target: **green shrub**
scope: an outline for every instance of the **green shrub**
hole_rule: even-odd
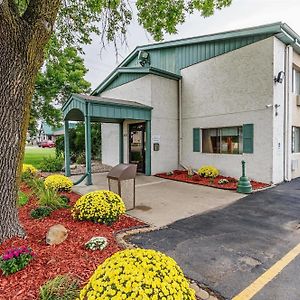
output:
[[[70,198],[64,195],[60,195],[60,197],[62,200],[66,205],[69,204],[70,200]]]
[[[46,187],[43,180],[38,178],[34,178],[29,181],[28,184],[38,199],[38,202],[40,206],[45,206],[49,207],[53,210],[67,207],[66,203],[61,197],[54,189]]]
[[[39,169],[44,172],[57,172],[62,170],[64,163],[63,157],[61,156],[59,156],[55,157],[51,156],[49,157],[44,157],[42,161],[39,166]]]
[[[43,206],[47,206],[53,209],[53,210],[63,208],[65,208],[69,206],[67,204],[55,190],[47,188],[46,187],[40,195],[39,196],[39,200],[38,198],[39,205]]]
[[[40,219],[44,218],[48,216],[50,216],[50,215],[52,211],[53,210],[49,207],[45,206],[41,206],[36,208],[32,210],[31,210],[30,214],[31,218],[36,219]]]
[[[29,197],[24,193],[20,191],[18,193],[18,204],[17,202],[18,207],[21,207],[27,204],[29,200]]]
[[[77,164],[85,164],[86,160],[85,162],[85,153],[83,153],[85,152],[81,153],[77,156],[76,161]]]
[[[79,297],[79,285],[78,280],[66,275],[60,275],[54,278],[55,279],[50,280],[40,287],[39,299],[42,300],[73,300]]]
[[[78,156],[85,152],[85,132],[84,123],[81,122],[76,125],[76,128],[69,128],[70,152],[71,162],[76,162]],[[93,146],[91,152],[92,150],[92,159],[97,159],[101,160],[101,126],[98,122],[91,125],[91,142]],[[56,156],[64,156],[64,136],[61,136],[56,139]]]
[[[212,166],[203,166],[198,170],[198,174],[203,177],[210,178],[214,178],[218,176],[219,174],[219,170],[216,168]]]
[[[78,199],[75,204],[72,210],[72,215],[74,219],[81,220],[88,220],[99,223],[110,224],[117,220],[119,216],[125,213],[125,206],[120,196],[110,191],[102,190],[88,193]]]

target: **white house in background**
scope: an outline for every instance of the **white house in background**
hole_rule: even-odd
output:
[[[277,183],[300,176],[300,36],[284,23],[276,23],[251,28],[137,47],[99,86],[90,97],[94,101],[106,99],[122,99],[126,105],[130,102],[152,107],[151,118],[151,144],[149,134],[145,135],[145,122],[141,120],[133,120],[123,117],[120,128],[114,124],[106,123],[102,126],[103,163],[115,165],[122,161],[126,163],[138,163],[139,170],[151,174],[173,170],[181,166],[197,168],[203,165],[214,165],[225,175],[239,177],[241,173],[241,161],[245,159],[248,177],[259,181]]]

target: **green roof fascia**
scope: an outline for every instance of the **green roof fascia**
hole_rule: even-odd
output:
[[[218,40],[223,40],[232,38],[236,38],[256,35],[265,34],[269,33],[272,34],[279,32],[282,24],[281,22],[276,22],[276,23],[241,29],[224,32],[217,33],[194,37],[175,40],[173,41],[169,41],[151,44],[149,45],[143,45],[138,47],[138,50],[150,50],[155,49],[172,47],[183,46],[183,45],[208,42]]]
[[[119,74],[120,73],[134,73],[151,74],[160,76],[172,79],[178,80],[182,78],[182,76],[168,71],[152,67],[145,68],[143,67],[132,67],[128,68],[124,67],[122,67],[118,69]]]
[[[75,96],[77,95],[71,94],[67,101],[66,101],[62,107],[62,111],[64,111],[72,100],[75,99],[83,103],[85,103],[85,102],[82,98]]]
[[[276,37],[284,43],[292,46],[297,53],[300,54],[300,36],[286,24],[284,22],[281,27],[281,32],[277,34],[276,33]]]
[[[166,78],[178,80],[182,78],[180,75],[160,69],[152,67],[147,68],[143,67],[132,67],[128,68],[124,67],[119,67],[121,68],[116,69],[112,75],[108,80],[104,80],[102,84],[91,95],[94,95],[100,93],[114,81],[119,75],[120,74],[128,73],[135,74],[146,74],[144,75],[151,74],[161,76]]]
[[[144,110],[152,110],[153,108],[153,107],[145,105],[142,106],[144,107],[138,107],[133,103],[132,105],[128,104],[115,103],[107,102],[101,100],[101,102],[96,100],[85,100],[85,101],[93,104],[106,105],[117,107],[122,108],[120,107],[136,108]]]
[[[247,28],[224,32],[189,38],[181,39],[177,40],[151,44],[149,45],[144,45],[136,47],[104,80],[92,93],[91,96],[99,93],[113,81],[119,73],[118,72],[119,69],[129,64],[135,57],[139,51],[144,50],[144,51],[163,48],[175,47],[190,44],[210,42],[212,41],[251,36],[257,35],[268,34],[268,33],[274,35],[282,41],[283,43],[292,45],[296,51],[300,53],[299,35],[292,30],[287,24],[280,22],[273,23],[259,26]],[[296,40],[296,42],[292,42],[291,39]],[[290,40],[289,35],[291,38]]]

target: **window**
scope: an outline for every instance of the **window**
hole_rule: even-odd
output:
[[[298,70],[294,68],[293,71],[293,92],[298,95],[300,95],[300,71],[298,71]]]
[[[202,153],[212,153],[233,154],[241,154],[243,151],[243,143],[242,130],[242,126],[238,127],[215,128],[211,129],[202,129]]]
[[[292,153],[299,153],[300,151],[300,127],[292,127]]]

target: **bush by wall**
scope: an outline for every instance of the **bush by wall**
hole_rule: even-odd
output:
[[[198,170],[198,174],[201,176],[208,178],[214,178],[218,176],[219,174],[219,170],[216,168],[212,166],[203,166]]]
[[[72,210],[72,215],[74,219],[81,220],[87,220],[99,223],[110,224],[116,221],[125,211],[125,206],[120,196],[110,191],[103,190],[99,191],[91,192],[79,198],[75,204]]]
[[[171,300],[195,300],[195,292],[189,287],[189,283],[184,276],[182,271],[173,259],[162,253],[153,250],[137,249],[128,249],[123,251],[118,252],[112,256],[105,260],[103,264],[99,266],[90,279],[87,285],[80,291],[80,300],[105,299],[125,299],[129,300],[144,299],[160,300],[164,299]]]
[[[42,161],[39,165],[39,169],[44,172],[57,172],[62,170],[64,163],[63,157],[62,156],[58,156],[54,157],[50,156],[51,157],[44,157]]]

